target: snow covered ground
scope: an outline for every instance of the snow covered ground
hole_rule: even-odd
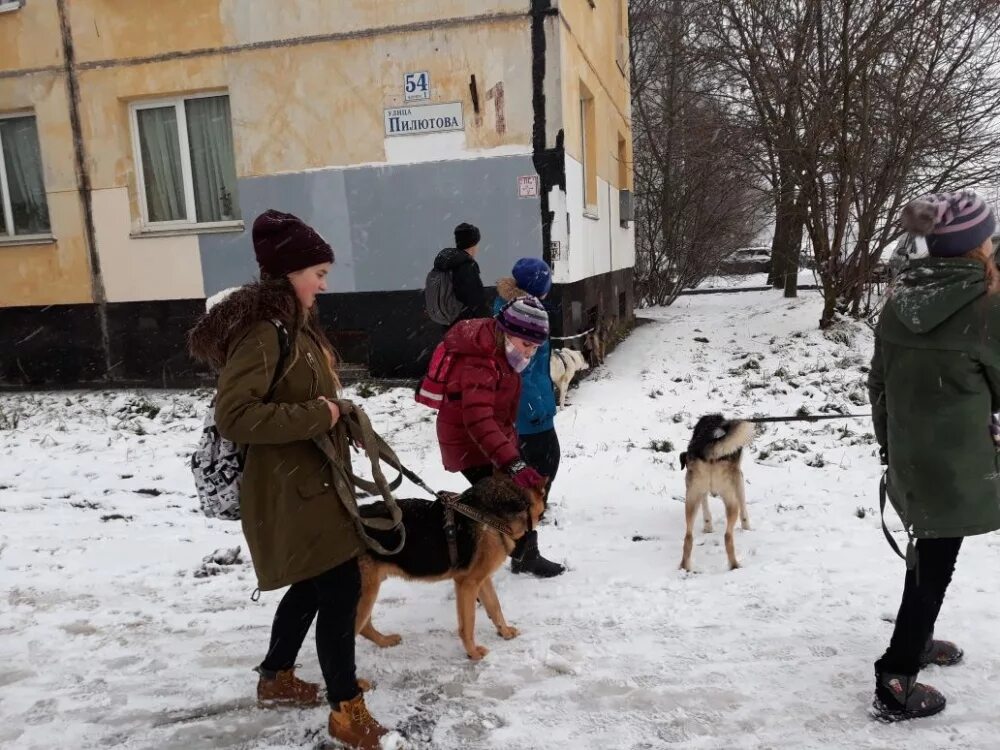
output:
[[[964,546],[937,632],[966,647],[966,663],[950,669],[929,668],[924,676],[951,699],[943,715],[905,725],[883,726],[868,718],[873,661],[887,644],[904,570],[884,541],[876,512],[877,463],[868,419],[771,425],[759,435],[744,464],[752,530],[735,534],[742,569],[728,572],[722,542],[722,503],[713,500],[716,533],[696,535],[693,575],[679,572],[683,526],[683,476],[676,461],[699,414],[717,410],[733,416],[868,411],[863,381],[872,339],[863,325],[816,331],[821,302],[814,292],[787,303],[771,292],[750,293],[683,297],[669,309],[642,311],[649,319],[576,390],[557,423],[565,454],[549,523],[539,534],[544,551],[571,566],[565,576],[544,582],[500,572],[495,581],[507,619],[523,631],[518,640],[501,641],[480,610],[477,638],[492,651],[482,663],[469,663],[457,639],[452,587],[389,581],[374,614],[379,630],[403,634],[403,644],[389,651],[358,641],[359,673],[378,684],[368,700],[374,716],[408,730],[419,747],[589,750],[665,748],[995,748],[997,719],[995,686],[1000,675],[998,614],[1000,535],[977,537]],[[0,748],[310,748],[324,738],[325,711],[260,712],[252,707],[256,674],[279,592],[250,601],[255,579],[250,564],[201,566],[203,556],[242,544],[238,524],[208,521],[198,513],[187,464],[208,393],[153,392],[1,395],[0,408]],[[402,389],[361,398],[377,426],[410,466],[439,487],[461,489],[462,481],[440,469],[431,414]],[[320,678],[311,638],[299,658],[306,678]]]

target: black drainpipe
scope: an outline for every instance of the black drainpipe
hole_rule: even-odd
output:
[[[554,215],[549,206],[549,191],[558,185],[565,193],[565,164],[563,152],[563,131],[559,130],[554,148],[547,148],[546,137],[546,101],[544,85],[546,70],[546,51],[545,20],[549,17],[558,17],[558,9],[552,7],[551,0],[531,0],[532,92],[533,120],[532,142],[534,167],[540,178],[540,204],[542,228],[542,257],[547,263],[552,264],[551,242],[551,229]]]
[[[106,296],[97,248],[90,180],[80,117],[80,94],[76,71],[75,53],[65,0],[56,0],[60,24],[68,97],[70,121],[73,139],[77,188],[82,204],[85,228],[85,237],[89,255],[92,293],[98,314],[105,368],[104,379],[111,379],[111,358]]]

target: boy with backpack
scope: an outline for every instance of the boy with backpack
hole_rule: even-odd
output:
[[[425,305],[428,316],[446,332],[458,321],[476,318],[489,317],[490,313],[476,257],[481,236],[478,228],[468,223],[461,223],[454,229],[455,247],[443,249],[435,258],[433,269],[428,274],[425,286]]]

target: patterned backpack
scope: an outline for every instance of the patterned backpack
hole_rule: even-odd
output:
[[[198,444],[191,457],[190,463],[202,512],[209,518],[236,521],[240,520],[240,482],[244,467],[245,449],[222,437],[217,430],[214,417],[216,399],[213,398],[206,412],[202,434]],[[279,357],[270,386],[263,400],[270,401],[290,351],[289,333],[282,322],[276,319],[269,321],[276,327],[279,343]]]

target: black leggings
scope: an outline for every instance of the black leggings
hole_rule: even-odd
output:
[[[918,674],[920,656],[933,634],[935,624],[948,586],[951,580],[962,538],[921,538],[916,541],[917,563],[915,570],[907,570],[902,598],[889,648],[875,666],[877,671],[905,675],[914,675]]]
[[[274,672],[292,668],[311,624],[316,619],[316,643],[318,659],[326,685],[328,700],[332,706],[353,698],[359,693],[356,677],[355,652],[355,621],[361,589],[360,571],[356,557],[313,578],[298,582],[289,587],[278,606],[273,622],[269,650],[261,666],[263,671]]]
[[[549,480],[548,485],[549,492],[558,471],[561,453],[558,438],[554,428],[543,432],[519,436],[519,448],[524,461]]]

